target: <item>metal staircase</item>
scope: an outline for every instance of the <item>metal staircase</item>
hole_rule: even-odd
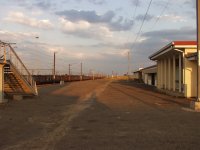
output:
[[[0,43],[1,44],[1,48],[3,47],[3,56],[0,61],[1,65],[3,62],[4,66],[4,92],[5,96],[21,95],[26,96],[31,96],[38,95],[38,93],[36,83],[33,78],[32,76],[23,63],[14,50],[10,45],[11,44],[4,43]]]

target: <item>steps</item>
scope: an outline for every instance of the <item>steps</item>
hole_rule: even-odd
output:
[[[36,96],[38,95],[36,83],[32,76],[24,64],[15,51],[11,46],[9,43],[7,43],[0,41],[0,46],[3,47],[4,47],[2,52],[0,49],[0,64],[3,65],[4,71],[4,78],[3,91],[5,95],[5,96],[16,97],[23,97],[23,95],[30,96]]]
[[[16,95],[34,95],[32,91],[26,84],[23,80],[23,79],[19,77],[19,75],[11,70],[10,64],[6,64],[4,67],[4,93],[9,96]]]

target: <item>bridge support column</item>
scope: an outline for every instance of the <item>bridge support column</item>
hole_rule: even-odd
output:
[[[3,103],[7,101],[4,99],[4,64],[0,64],[0,103]]]

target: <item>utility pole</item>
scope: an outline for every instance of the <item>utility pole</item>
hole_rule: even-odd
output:
[[[130,74],[130,51],[128,51],[128,77]]]
[[[92,72],[93,80],[95,80],[94,71],[94,69]]]
[[[130,51],[128,51],[128,79],[130,79]]]
[[[192,109],[196,110],[200,110],[200,1],[198,0],[196,0],[196,19],[197,35],[197,97],[196,101],[191,101],[190,106]]]
[[[200,26],[199,28],[200,24],[200,4],[199,0],[196,0],[197,13],[196,17],[197,15],[197,60],[198,58],[197,63],[197,84],[198,82],[197,91],[197,101],[200,101],[200,32],[199,34],[200,30]]]
[[[114,71],[112,71],[112,78],[114,78]]]
[[[82,70],[83,72],[82,65],[83,65],[81,61],[81,70],[80,81],[82,81],[83,77],[83,73]]]
[[[54,56],[53,69],[53,79],[55,83],[55,74],[56,70],[55,72],[56,67],[55,69],[56,65],[55,67],[55,60],[56,62],[55,58],[56,60],[55,55],[56,53],[54,51]]]
[[[70,82],[71,80],[71,64],[69,64],[69,78],[68,78]]]

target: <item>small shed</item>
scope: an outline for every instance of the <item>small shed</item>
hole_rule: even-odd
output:
[[[141,70],[142,78],[145,84],[152,85],[152,86],[156,86],[157,84],[157,65],[152,65],[154,66],[150,66],[145,68]]]

